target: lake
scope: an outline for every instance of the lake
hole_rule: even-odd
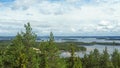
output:
[[[108,53],[111,54],[112,54],[115,49],[118,49],[119,53],[120,51],[120,46],[116,46],[106,45],[108,46],[104,45],[96,45],[88,46],[84,45],[85,48],[86,46],[87,51],[83,53],[81,52],[76,52],[77,57],[78,56],[83,57],[85,53],[88,54],[91,52],[89,51],[94,51],[95,48],[99,50],[100,53],[102,53],[105,48],[106,47],[107,47]],[[70,53],[68,52],[62,52],[61,56],[64,57],[70,57]]]

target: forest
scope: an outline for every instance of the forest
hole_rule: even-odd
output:
[[[84,54],[84,56],[82,57],[76,55],[75,53],[76,51],[80,51],[81,52],[85,50],[85,48],[83,47],[79,48],[73,43],[67,44],[66,42],[66,46],[65,46],[61,44],[55,43],[54,38],[54,36],[52,32],[50,32],[49,40],[45,41],[39,42],[36,43],[36,40],[37,36],[32,30],[30,23],[28,23],[24,25],[25,29],[26,30],[18,33],[17,33],[16,37],[8,44],[7,43],[2,45],[1,43],[0,46],[0,68],[120,68],[120,53],[116,48],[112,54],[109,54],[107,50],[107,47],[104,49],[102,53],[100,53],[98,49],[94,49],[94,51],[92,51],[88,54]],[[69,51],[71,55],[70,57],[60,57],[60,52],[61,54],[62,50]],[[6,45],[8,46],[3,46]]]

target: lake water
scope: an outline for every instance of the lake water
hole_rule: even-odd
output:
[[[94,50],[95,48],[98,49],[101,54],[105,48],[106,46],[107,48],[107,49],[110,54],[116,49],[118,49],[120,52],[120,46],[116,46],[106,45],[108,46],[102,45],[95,45],[91,46],[85,46],[87,49],[87,53],[89,53],[89,52]]]
[[[108,53],[111,54],[112,54],[115,49],[117,49],[120,53],[120,46],[116,46],[106,45],[108,46],[104,45],[98,45],[88,46],[84,45],[85,48],[86,46],[87,51],[83,53],[84,52],[76,52],[76,55],[82,57],[83,57],[85,53],[88,54],[91,52],[89,51],[94,51],[95,48],[99,50],[100,53],[103,53],[103,51],[105,48],[106,47],[107,47]],[[70,53],[68,52],[62,52],[61,56],[64,57],[70,57]]]

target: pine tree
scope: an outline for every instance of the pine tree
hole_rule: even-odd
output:
[[[113,68],[113,65],[110,60],[110,56],[108,52],[107,51],[107,47],[105,47],[105,51],[104,49],[102,56],[101,54],[100,63],[100,68]]]
[[[94,68],[94,57],[93,52],[92,50],[88,56],[88,61],[85,62],[88,62],[87,67],[90,68]]]
[[[26,47],[28,48],[35,45],[36,43],[36,38],[37,38],[36,34],[32,32],[32,27],[31,29],[30,23],[28,23],[24,25],[25,29],[25,32],[22,32],[22,37],[23,35],[22,40],[23,42]]]
[[[73,45],[71,43],[71,51],[70,49],[71,58],[70,56],[68,63],[69,61],[68,68],[74,68],[75,62],[75,53]]]
[[[83,59],[82,57],[83,68],[87,68],[88,62],[88,55],[86,54],[85,53]]]
[[[32,31],[32,27],[31,29],[30,23],[27,23],[27,25],[25,25],[25,30],[26,28],[25,32],[19,33],[18,33],[14,39],[13,38],[12,45],[9,46],[6,50],[4,60],[5,60],[4,63],[6,65],[10,68],[31,68],[35,67],[35,63],[34,65],[35,62],[34,62],[36,58],[36,53],[37,52],[33,51],[32,46],[36,44],[35,40],[36,42],[36,36]]]
[[[120,55],[117,49],[116,48],[111,57],[111,59],[113,64],[115,68],[120,68],[119,63],[120,65]]]
[[[42,65],[46,65],[44,66],[51,68],[55,68],[59,67],[60,68],[61,63],[60,65],[59,60],[60,62],[59,55],[59,50],[56,45],[54,41],[54,37],[52,32],[50,32],[50,36],[48,41],[46,42],[41,42],[40,46],[41,54],[42,52],[43,56],[46,56],[42,59],[44,59],[45,64]],[[44,53],[45,53],[45,54],[44,55]]]
[[[98,50],[99,49],[94,49],[93,55],[94,61],[93,60],[94,68],[99,68],[99,67],[100,63],[99,65],[100,59],[100,54]]]
[[[95,51],[91,51],[90,54],[86,55],[85,53],[83,60],[84,58],[84,64],[83,62],[84,68],[99,68],[100,55],[98,50],[96,49],[93,50]]]
[[[68,62],[68,67],[66,68],[82,68],[82,63],[79,57],[76,57],[75,53],[75,49],[73,45],[71,43],[71,45],[70,48],[71,46],[70,53],[71,55],[68,59],[67,64]]]

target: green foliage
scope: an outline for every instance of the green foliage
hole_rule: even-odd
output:
[[[60,67],[60,65],[59,58],[60,60],[59,56],[59,52],[58,48],[57,48],[55,43],[54,42],[54,37],[52,32],[50,33],[50,37],[48,41],[49,42],[41,42],[40,47],[40,51],[41,49],[42,56],[45,56],[43,57],[44,59],[42,65],[46,67],[43,68],[47,68],[47,67],[51,68],[55,68]]]
[[[74,45],[71,44],[70,48],[72,48],[68,51],[70,51],[71,56],[69,57],[67,62],[68,64],[67,68],[82,68],[82,63],[79,57],[76,57],[75,52],[75,50]]]
[[[109,58],[110,56],[107,51],[107,47],[105,47],[105,50],[103,51],[103,55],[102,53],[100,60],[101,58],[100,62],[101,68],[108,68],[110,63],[110,59]]]
[[[71,43],[74,44],[75,51],[80,51],[85,52],[86,50],[87,49],[83,46],[81,46],[71,42],[56,42],[56,46],[60,49],[58,50],[62,50],[67,51],[71,49],[70,46]]]
[[[113,64],[115,68],[120,68],[120,54],[116,48],[112,55],[112,58],[111,59]]]
[[[26,47],[34,46],[36,43],[35,44],[36,40],[36,36],[37,37],[35,33],[32,32],[32,27],[31,29],[30,23],[27,23],[25,26],[26,31],[24,32],[22,32],[22,37],[23,35],[22,40],[23,42]]]
[[[32,62],[37,62],[35,61],[36,59],[36,53],[37,52],[33,51],[32,46],[35,45],[36,41],[35,43],[36,39],[36,35],[32,32],[32,29],[29,23],[26,25],[25,26],[26,30],[24,31],[26,32],[18,33],[14,39],[13,38],[12,44],[11,44],[5,49],[4,54],[1,55],[4,57],[2,61],[5,68],[37,68],[33,65],[36,65]]]

